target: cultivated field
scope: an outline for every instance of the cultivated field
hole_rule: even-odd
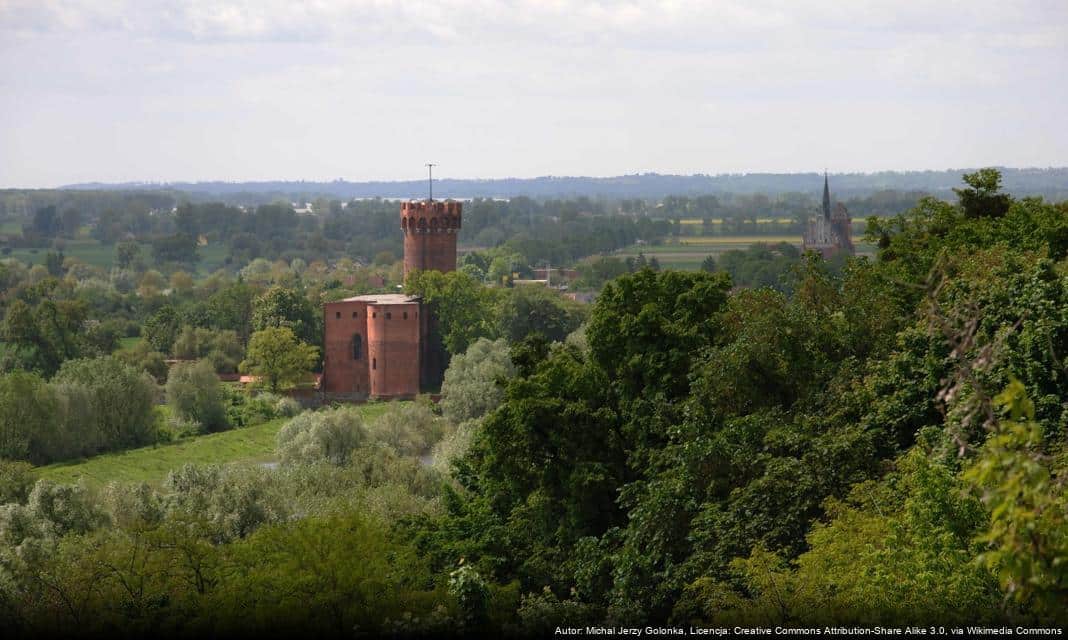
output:
[[[661,245],[632,245],[617,252],[621,257],[643,255],[648,259],[655,257],[662,267],[681,270],[697,270],[705,258],[710,255],[717,258],[723,253],[730,250],[743,250],[756,243],[776,244],[784,242],[801,247],[801,235],[784,234],[776,235],[762,235],[745,235],[723,236],[717,235],[695,236],[683,236]],[[857,242],[857,255],[874,255],[874,246],[865,243]]]
[[[283,418],[257,425],[213,434],[183,439],[175,442],[97,456],[80,462],[57,463],[36,469],[40,478],[62,483],[73,483],[83,480],[91,486],[100,486],[111,481],[159,483],[166,478],[168,472],[189,463],[202,464],[242,463],[253,464],[269,462],[274,459],[275,437],[287,420]],[[361,406],[363,417],[369,420],[383,414],[388,403],[369,403]]]

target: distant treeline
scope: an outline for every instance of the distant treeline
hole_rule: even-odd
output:
[[[743,194],[762,193],[771,196],[786,193],[818,193],[822,188],[822,174],[813,173],[756,173],[682,176],[650,173],[601,178],[547,176],[527,179],[513,178],[485,180],[473,179],[444,179],[435,181],[435,193],[444,198],[509,197],[523,195],[535,198],[589,197],[594,198],[661,198],[671,195],[690,195],[734,193]],[[422,198],[427,194],[426,180],[353,182],[337,180],[330,182],[308,182],[304,181],[131,183],[115,184],[91,183],[72,185],[65,188],[83,190],[138,190],[183,192],[195,198],[245,202],[269,201],[278,197],[308,201],[320,196],[345,199],[356,198]],[[950,169],[938,171],[920,171],[832,174],[832,190],[842,197],[864,197],[883,190],[918,191],[949,197],[961,174],[972,169]],[[1068,167],[1056,168],[1001,168],[1004,188],[1018,196],[1040,195],[1055,200],[1068,199]]]

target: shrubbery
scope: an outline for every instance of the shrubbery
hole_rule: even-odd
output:
[[[155,383],[148,377],[112,358],[102,358],[93,360],[72,360],[65,363],[51,382],[45,382],[35,375],[18,372],[0,376],[0,456],[11,459],[29,460],[37,464],[148,444],[156,440],[158,433],[154,404],[157,391]]]
[[[352,452],[367,441],[369,436],[361,415],[357,409],[350,407],[344,407],[316,412],[306,412],[294,418],[283,427],[278,435],[277,453],[282,464],[304,464],[325,461],[339,466],[347,463]]]
[[[174,366],[169,375],[166,387],[167,401],[177,417],[197,423],[205,430],[210,432],[219,431],[229,428],[226,403],[227,395],[210,362],[201,360],[195,363],[180,363]]]
[[[457,424],[466,420],[480,418],[498,406],[504,400],[504,386],[508,379],[514,376],[516,371],[510,357],[507,340],[501,339],[494,341],[482,338],[472,344],[465,353],[453,356],[445,373],[442,389],[443,398],[441,404],[445,416]]]
[[[301,405],[294,399],[267,392],[262,392],[251,394],[240,391],[230,391],[230,403],[227,409],[228,418],[231,424],[236,427],[250,426],[278,418],[292,417],[301,412]]]

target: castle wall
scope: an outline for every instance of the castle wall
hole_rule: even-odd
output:
[[[324,362],[322,386],[323,391],[334,393],[354,394],[366,396],[371,388],[369,375],[367,310],[368,302],[363,300],[346,300],[324,304]],[[353,344],[358,341],[359,345]]]

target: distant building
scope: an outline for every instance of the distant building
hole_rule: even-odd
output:
[[[533,269],[533,278],[537,280],[551,280],[551,284],[560,284],[566,281],[570,281],[578,279],[579,275],[578,271],[574,269],[552,268],[539,267]]]
[[[578,302],[589,304],[593,303],[596,298],[596,292],[567,292],[563,294],[565,298]]]
[[[360,401],[369,398],[409,398],[440,385],[447,359],[441,344],[436,315],[419,298],[400,294],[367,294],[324,304],[324,363],[320,390],[329,399]],[[401,203],[401,226],[404,236],[404,273],[419,270],[455,271],[457,236],[461,227],[462,205],[458,202],[413,201]]]
[[[855,255],[855,247],[852,240],[851,219],[845,206],[841,202],[837,202],[832,213],[828,179],[826,173],[821,214],[813,217],[809,222],[803,236],[803,250],[817,251],[826,259],[843,252],[849,255]]]

